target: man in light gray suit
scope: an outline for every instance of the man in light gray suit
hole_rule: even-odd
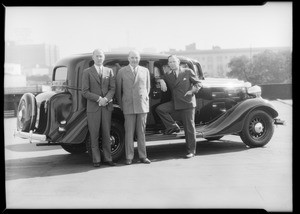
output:
[[[141,162],[148,164],[152,162],[147,158],[145,138],[145,130],[146,126],[147,114],[149,111],[149,103],[150,81],[150,76],[149,71],[146,67],[139,66],[140,56],[139,52],[135,51],[130,51],[128,56],[129,64],[119,70],[116,78],[117,82],[117,96],[118,102],[123,112],[125,120],[124,127],[125,125],[125,142],[126,164],[129,165],[131,164],[134,157],[134,134],[136,131],[137,138],[138,150],[138,154]]]
[[[100,166],[101,159],[99,147],[99,139],[100,125],[102,130],[102,145],[104,158],[104,163],[113,166],[117,165],[112,161],[111,152],[110,135],[111,117],[113,109],[112,99],[115,93],[115,77],[112,69],[102,66],[105,58],[104,52],[99,49],[95,49],[92,56],[94,63],[94,65],[84,70],[82,78],[82,94],[87,100],[87,109],[86,107],[87,115],[88,127],[90,135],[91,141],[91,146],[93,163],[96,168]]]

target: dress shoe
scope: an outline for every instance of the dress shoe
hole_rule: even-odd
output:
[[[193,153],[190,153],[186,155],[185,158],[191,158],[195,156]]]
[[[141,163],[150,164],[152,162],[147,158],[144,158],[140,159]]]
[[[164,135],[170,135],[174,133],[174,132],[179,133],[180,132],[180,128],[178,127],[170,129],[169,129],[164,132]]]
[[[114,166],[118,165],[112,161],[108,161],[103,163],[106,165],[113,166]]]
[[[132,160],[128,159],[127,158],[125,164],[127,165],[131,165],[132,164]]]
[[[102,165],[99,163],[93,163],[93,166],[96,167],[100,167]]]

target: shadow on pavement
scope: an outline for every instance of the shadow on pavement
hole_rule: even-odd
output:
[[[94,168],[91,163],[90,156],[86,153],[78,155],[66,154],[53,155],[29,158],[15,159],[5,161],[6,173],[6,180],[13,180],[27,178],[44,177],[62,175],[85,172],[93,170],[100,170],[110,166],[103,165],[99,168]],[[244,151],[249,148],[241,142],[226,141],[220,140],[218,141],[203,141],[197,142],[197,151],[196,156],[201,156],[237,152]],[[183,141],[182,143],[153,145],[147,147],[147,153],[148,157],[153,163],[155,162],[173,159],[180,159],[184,157],[185,153],[185,142]],[[119,160],[114,168],[123,167],[127,167],[124,164],[124,160]],[[134,166],[138,157],[137,148],[135,148],[135,159],[132,166]]]
[[[212,155],[226,153],[243,151],[249,149],[244,143],[225,140],[217,140],[213,141],[198,141],[197,143],[196,156]],[[147,146],[147,154],[149,159],[153,162],[162,161],[170,159],[183,159],[186,154],[186,153],[185,140],[184,142],[170,145],[171,144]]]
[[[24,143],[20,144],[6,145],[5,148],[11,151],[20,152],[35,152],[42,151],[53,150],[62,149],[62,147],[60,146],[36,146],[36,144],[35,143],[31,143],[25,144]]]

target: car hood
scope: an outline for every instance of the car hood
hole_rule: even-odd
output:
[[[220,78],[206,78],[205,80],[201,80],[201,84],[202,83],[204,88],[218,87],[223,88],[232,88],[243,87],[247,87],[251,86],[249,82],[245,82],[241,80],[236,79]]]

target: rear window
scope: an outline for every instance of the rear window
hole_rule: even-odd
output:
[[[52,91],[58,91],[56,92],[64,91],[66,90],[67,74],[67,67],[57,67],[54,69],[53,78],[53,79],[51,87]]]
[[[53,81],[66,81],[67,79],[67,67],[58,67],[56,68],[55,68],[54,72]]]

